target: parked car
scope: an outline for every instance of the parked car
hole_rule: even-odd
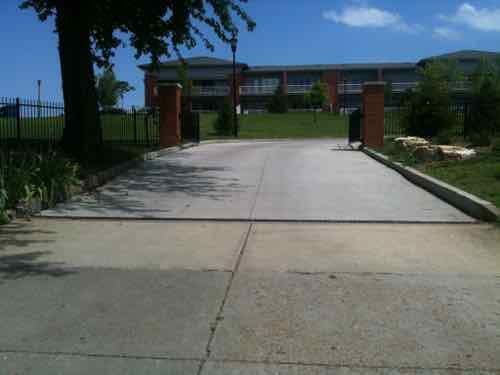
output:
[[[16,105],[8,104],[10,105],[5,105],[0,107],[0,118],[9,118],[16,117],[17,113],[17,110]]]

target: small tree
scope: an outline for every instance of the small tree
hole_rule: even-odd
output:
[[[327,85],[323,83],[318,81],[318,82],[314,83],[310,91],[305,94],[304,100],[306,104],[313,109],[314,117],[314,123],[318,122],[317,121],[317,117],[316,113],[317,109],[323,108],[326,103],[328,96],[328,90]]]
[[[110,108],[115,107],[120,99],[122,100],[125,94],[128,92],[135,90],[135,88],[125,81],[121,81],[117,80],[114,71],[110,68],[106,68],[97,78],[96,88],[98,101],[100,108]]]
[[[270,101],[267,106],[268,112],[273,113],[284,113],[288,112],[288,100],[287,95],[284,94],[282,86],[279,86],[275,91]]]
[[[407,95],[403,102],[402,121],[407,134],[424,137],[434,137],[440,134],[448,132],[456,123],[456,117],[451,110],[451,105],[450,84],[461,80],[462,76],[454,62],[433,61],[427,64],[425,68],[421,70],[422,78],[417,87],[413,92]]]
[[[467,126],[468,136],[478,145],[489,145],[492,137],[496,132],[500,132],[500,88],[496,77],[490,77],[482,80],[482,83],[474,93],[472,102],[470,115]]]
[[[233,111],[231,103],[228,99],[225,99],[222,104],[219,110],[218,115],[214,122],[213,126],[217,135],[226,136],[231,135],[234,128],[233,119]]]

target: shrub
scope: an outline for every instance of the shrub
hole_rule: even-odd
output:
[[[233,122],[233,109],[229,100],[225,100],[222,104],[219,110],[218,115],[214,122],[213,126],[217,135],[229,136],[232,132],[234,127]]]
[[[288,102],[287,95],[284,95],[282,86],[279,86],[276,90],[267,106],[267,108],[268,112],[273,113],[284,113],[288,112]]]
[[[0,225],[8,222],[8,218],[6,210],[7,210],[7,197],[8,199],[7,191],[5,187],[4,180],[3,176],[0,173]]]
[[[407,134],[427,138],[432,138],[444,133],[456,125],[457,118],[451,109],[451,98],[449,84],[455,81],[461,79],[461,75],[457,72],[456,66],[451,63],[446,63],[437,61],[428,64],[422,72],[422,80],[414,91],[406,95],[403,101],[402,122]]]
[[[2,186],[0,188],[1,194],[0,207],[9,208],[15,208],[17,204],[24,202],[26,203],[35,198],[40,199],[43,207],[47,207],[65,198],[70,187],[78,182],[77,178],[78,166],[67,158],[54,151],[40,153],[29,151],[9,151],[0,153],[0,178]]]
[[[475,92],[473,97],[470,114],[467,125],[467,131],[470,139],[475,143],[474,141],[480,140],[479,145],[489,145],[493,136],[496,132],[500,132],[500,88],[497,82],[492,78],[485,78]]]

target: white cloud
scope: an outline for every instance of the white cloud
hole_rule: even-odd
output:
[[[371,28],[391,28],[395,30],[412,34],[418,34],[423,28],[419,25],[414,25],[412,26],[404,22],[399,14],[391,12],[378,8],[365,6],[361,5],[362,6],[350,6],[345,8],[340,12],[335,10],[323,11],[323,18],[327,20],[346,25],[346,26],[362,28],[364,27]]]
[[[454,14],[448,16],[446,15],[438,15],[438,18],[443,20],[465,25],[474,29],[487,32],[500,32],[500,8],[478,8],[468,3],[464,3],[458,7],[458,8]]]
[[[452,40],[456,40],[461,39],[461,33],[451,28],[442,26],[444,27],[438,27],[434,28],[433,32],[433,36],[436,38],[441,39]]]

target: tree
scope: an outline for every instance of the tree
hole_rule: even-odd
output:
[[[96,87],[97,93],[98,103],[101,108],[110,108],[115,107],[120,99],[123,99],[123,96],[128,92],[136,89],[129,84],[129,83],[125,81],[121,81],[117,80],[114,71],[110,68],[105,69],[102,74],[97,77],[97,82]]]
[[[318,122],[317,121],[317,115],[316,113],[317,109],[321,109],[326,103],[328,96],[328,88],[326,84],[319,81],[314,83],[310,91],[305,94],[305,103],[313,109],[314,117],[314,123]]]
[[[270,102],[268,103],[267,108],[270,113],[284,113],[288,112],[288,102],[287,97],[288,96],[283,93],[283,88],[284,87],[281,86],[277,87],[272,97]]]
[[[434,137],[450,130],[456,124],[456,118],[454,114],[451,110],[451,85],[463,79],[463,77],[455,62],[435,60],[429,63],[419,72],[422,74],[422,79],[415,90],[406,96],[403,101],[402,121],[407,134],[424,137]]]
[[[214,122],[213,126],[217,135],[227,136],[231,135],[234,129],[233,118],[233,111],[232,106],[230,101],[226,98],[223,102],[219,110],[218,115]]]
[[[126,44],[123,38],[128,37],[129,42],[136,52],[135,57],[149,56],[156,67],[161,56],[170,56],[174,53],[180,56],[179,47],[194,48],[200,40],[210,50],[215,49],[207,36],[202,31],[203,24],[225,43],[229,43],[232,36],[238,34],[238,29],[235,24],[234,16],[241,18],[249,31],[253,29],[255,24],[240,5],[248,0],[89,0],[81,1],[59,0],[24,0],[21,5],[22,9],[31,8],[35,10],[40,20],[44,21],[51,17],[55,17],[55,26],[59,41],[59,53],[66,115],[62,144],[65,151],[84,160],[95,154],[102,142],[102,138],[94,73],[94,63],[99,67],[108,67],[116,47]]]

